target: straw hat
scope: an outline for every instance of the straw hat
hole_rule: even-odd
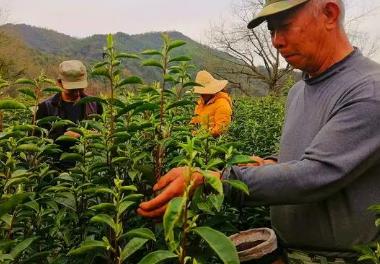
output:
[[[194,86],[194,93],[201,94],[215,94],[219,92],[225,88],[229,81],[225,80],[220,80],[214,79],[212,75],[208,72],[204,70],[197,72],[195,82],[204,86]]]
[[[58,78],[62,81],[62,85],[64,89],[82,89],[87,87],[88,86],[87,77],[87,73],[86,68],[82,62],[78,60],[70,60],[66,61],[63,61],[59,66],[59,73]]]
[[[304,3],[310,0],[266,0],[266,2],[262,10],[254,17],[252,21],[250,21],[247,27],[250,29],[254,28],[264,22],[267,17],[287,10],[291,9]]]

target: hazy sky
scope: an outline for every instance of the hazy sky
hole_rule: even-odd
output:
[[[114,33],[120,31],[129,34],[136,34],[151,31],[177,30],[197,41],[207,43],[207,31],[211,23],[215,23],[222,20],[230,20],[233,5],[241,2],[241,0],[115,0],[0,0],[0,7],[2,11],[6,10],[6,16],[2,15],[2,22],[23,23],[51,29],[76,37],[84,37],[94,34]],[[380,0],[346,0],[348,7],[348,15],[357,14],[369,9],[375,11],[367,18],[361,19],[359,24],[360,30],[368,33],[368,38],[380,38],[380,32],[378,19],[380,15],[380,9],[375,9],[374,6],[380,6]],[[380,62],[380,53],[378,57]]]

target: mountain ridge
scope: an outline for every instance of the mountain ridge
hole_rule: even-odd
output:
[[[81,38],[71,36],[49,29],[42,28],[25,24],[6,24],[0,27],[0,31],[20,38],[28,47],[63,59],[74,58],[82,60],[89,64],[91,64],[102,59],[103,48],[106,44],[106,34],[95,34],[87,37]],[[176,53],[190,56],[192,59],[191,63],[195,65],[197,70],[205,68],[212,64],[216,65],[224,61],[219,58],[228,55],[195,41],[178,31],[168,31],[167,34],[173,39],[180,39],[186,41],[187,45],[177,49]],[[146,49],[158,49],[162,46],[161,32],[149,32],[131,35],[123,32],[118,32],[114,34],[115,48],[121,52],[134,52],[138,53]],[[144,79],[151,81],[156,80],[160,77],[160,73],[154,69],[141,67],[139,62],[129,60],[125,65],[129,71],[133,74],[141,75]]]

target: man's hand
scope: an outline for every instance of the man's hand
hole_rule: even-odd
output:
[[[80,134],[72,131],[66,131],[64,134],[64,135],[69,136],[73,138],[79,138],[80,136]]]
[[[186,167],[179,167],[171,170],[166,174],[162,177],[159,180],[153,187],[153,191],[158,191],[163,190],[160,194],[151,200],[140,204],[137,213],[142,216],[152,218],[159,217],[164,214],[168,203],[172,198],[177,197],[182,195],[185,189],[185,176],[187,172],[188,168]],[[194,189],[203,183],[203,176],[198,172],[194,172],[191,177],[191,178],[194,183],[191,189]],[[213,175],[220,178],[220,173],[216,172],[212,172]]]
[[[275,164],[276,164],[276,161],[272,160],[273,159],[268,159],[264,160],[264,159],[258,156],[252,155],[251,158],[254,162],[254,163],[239,164],[239,166],[253,167],[266,165]]]

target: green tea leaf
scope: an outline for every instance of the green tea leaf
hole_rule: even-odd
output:
[[[36,237],[30,237],[32,238],[28,238],[19,243],[11,250],[10,254],[14,259],[16,258],[25,250],[38,238]]]
[[[33,130],[36,131],[42,131],[42,129],[37,126],[29,125],[17,125],[13,126],[12,130],[15,131],[25,131],[32,132]]]
[[[78,255],[86,253],[90,251],[96,250],[103,249],[105,250],[107,247],[107,243],[103,242],[105,241],[89,240],[87,240],[81,244],[78,248],[70,250],[68,254],[69,255]]]
[[[26,109],[26,107],[25,105],[14,100],[0,100],[0,110],[11,110],[22,109]]]
[[[96,210],[94,211],[103,210],[113,210],[115,209],[115,205],[111,203],[102,203],[89,207],[90,210]]]
[[[225,162],[219,158],[216,158],[211,160],[206,164],[206,169],[209,170],[217,169],[218,166],[223,164]]]
[[[38,146],[34,144],[22,144],[18,146],[17,146],[16,150],[22,152],[20,151],[25,152],[39,152],[40,150]]]
[[[191,230],[196,233],[205,240],[218,256],[223,263],[234,264],[238,264],[240,263],[236,249],[231,240],[222,233],[209,227],[196,227]]]
[[[54,201],[74,211],[76,211],[76,200],[72,192],[59,192],[55,198],[54,197]]]
[[[60,118],[56,116],[48,116],[43,118],[42,118],[37,121],[37,125],[40,126],[47,124],[49,124],[58,120],[60,120]]]
[[[112,195],[115,196],[116,194],[112,189],[104,187],[97,187],[95,188],[90,188],[86,190],[85,189],[85,193],[104,193],[108,194],[107,193]]]
[[[140,238],[136,237],[132,239],[131,239],[123,249],[121,252],[120,256],[121,262],[122,262],[142,247],[148,240],[149,239]]]
[[[41,91],[44,93],[60,93],[62,91],[61,88],[57,87],[48,87],[44,89]]]
[[[73,122],[69,120],[59,120],[55,122],[54,122],[52,126],[52,128],[53,130],[59,128],[61,128],[67,126],[75,126],[77,125]],[[50,119],[53,120],[53,119],[54,118]],[[39,120],[42,121],[42,120],[43,119]]]
[[[132,185],[127,185],[129,186],[123,186],[119,189],[123,192],[126,191],[137,191],[137,190],[136,186]]]
[[[119,216],[120,215],[124,213],[126,209],[127,210],[130,207],[136,203],[133,201],[124,201],[120,204],[118,212]]]
[[[165,74],[164,79],[166,82],[177,82],[174,77],[169,74]]]
[[[101,224],[105,224],[112,228],[113,229],[115,233],[117,233],[117,229],[116,224],[112,218],[111,216],[104,214],[98,214],[90,219],[90,222],[101,223]]]
[[[194,104],[194,102],[193,101],[185,100],[182,100],[175,102],[167,106],[166,110],[169,110],[176,107],[180,107],[184,106],[189,105],[193,106]]]
[[[97,69],[102,67],[108,65],[108,62],[107,61],[103,61],[103,62],[96,63],[93,67],[93,69]]]
[[[174,228],[178,221],[180,221],[184,208],[186,205],[186,199],[183,197],[174,197],[169,203],[165,212],[163,219],[163,223],[165,234],[165,240],[169,243],[169,247],[171,250],[175,250],[175,247],[176,241],[174,241]]]
[[[203,171],[202,174],[203,175],[205,179],[207,184],[208,184],[215,190],[220,194],[223,194],[223,188],[221,180],[217,177],[212,175],[211,173],[207,171]]]
[[[156,55],[163,56],[163,55],[160,51],[152,49],[148,49],[150,50],[145,50],[141,52],[141,54],[146,55]]]
[[[31,174],[26,170],[24,169],[20,169],[15,171],[11,174],[11,178],[17,178],[27,176]]]
[[[151,60],[146,60],[142,62],[142,66],[155,67],[157,67],[161,69],[164,69],[163,65],[159,62],[155,60],[149,59]]]
[[[370,210],[375,212],[379,212],[380,214],[380,204],[375,204],[377,205],[373,205],[368,208]]]
[[[127,127],[127,131],[131,133],[144,130],[144,129],[153,127],[153,124],[149,122],[145,123],[141,123],[137,125],[138,124],[131,124]]]
[[[256,162],[252,160],[251,156],[245,155],[234,155],[231,160],[228,161],[228,165],[230,166],[235,165],[247,163],[252,163]]]
[[[200,84],[195,82],[188,82],[186,83],[185,84],[184,82],[183,87],[194,86],[198,86],[202,87],[204,86]]]
[[[248,187],[244,182],[237,180],[223,180],[223,183],[227,183],[228,184],[232,187],[241,191],[248,195],[249,195],[249,191]]]
[[[138,59],[140,59],[140,58],[137,54],[129,53],[120,53],[114,57],[117,59],[122,58]]]
[[[84,135],[83,131],[79,128],[75,127],[71,127],[67,129],[67,131],[71,131],[81,135],[82,137]]]
[[[25,84],[34,86],[35,84],[36,83],[32,80],[24,78],[21,78],[17,80],[16,79],[15,84]]]
[[[177,258],[179,257],[175,254],[169,251],[165,250],[160,250],[150,253],[138,262],[138,264],[156,264],[162,262],[162,261],[172,259]]]
[[[20,177],[22,178],[17,178],[9,179],[6,183],[4,187],[6,189],[10,186],[20,184],[28,181],[28,179],[24,177]]]
[[[108,34],[107,37],[107,48],[110,49],[114,47],[113,37],[112,34]]]
[[[169,60],[169,63],[172,62],[186,61],[190,61],[191,59],[190,57],[186,56],[177,56],[179,57],[175,57]]]
[[[129,159],[126,157],[115,157],[117,158],[113,158],[111,162],[112,164],[116,164],[127,163],[125,162]],[[118,133],[114,134],[117,138],[117,134]]]
[[[81,155],[77,153],[62,153],[60,157],[60,160],[63,161],[81,161],[82,159],[82,155]]]
[[[30,90],[32,89],[24,88],[19,88],[17,91],[35,100],[36,99],[36,95],[35,95],[34,91]]]
[[[117,88],[121,87],[128,84],[143,84],[143,83],[142,79],[136,76],[132,76],[130,77],[129,77],[125,79],[124,79],[117,84],[116,87]]]
[[[14,209],[18,204],[23,203],[26,199],[34,194],[35,193],[20,193],[12,195],[9,199],[0,201],[0,217],[5,214],[8,213]]]
[[[119,117],[120,116],[125,114],[143,104],[145,103],[141,101],[137,102],[136,102],[128,105],[119,111],[117,116]]]
[[[103,68],[96,68],[98,69],[93,69],[91,73],[91,75],[96,76],[103,76],[109,78],[110,78],[110,76],[108,70]]]
[[[159,105],[157,104],[150,103],[146,103],[144,104],[139,106],[134,110],[133,115],[135,115],[142,112],[147,111],[152,111],[158,109],[159,109]]]
[[[67,135],[61,135],[63,136],[59,136],[56,140],[56,142],[70,142],[75,143],[73,142],[78,142],[78,139],[75,138]]]
[[[141,194],[130,194],[126,196],[121,200],[124,201],[133,201],[135,202],[140,200],[145,196]]]
[[[186,42],[182,40],[176,40],[172,41],[168,47],[168,51],[172,50],[172,49],[182,46],[186,44]]]
[[[150,229],[146,228],[136,228],[122,235],[122,237],[132,238],[133,237],[137,237],[151,240],[156,241],[155,235],[154,234]]]

